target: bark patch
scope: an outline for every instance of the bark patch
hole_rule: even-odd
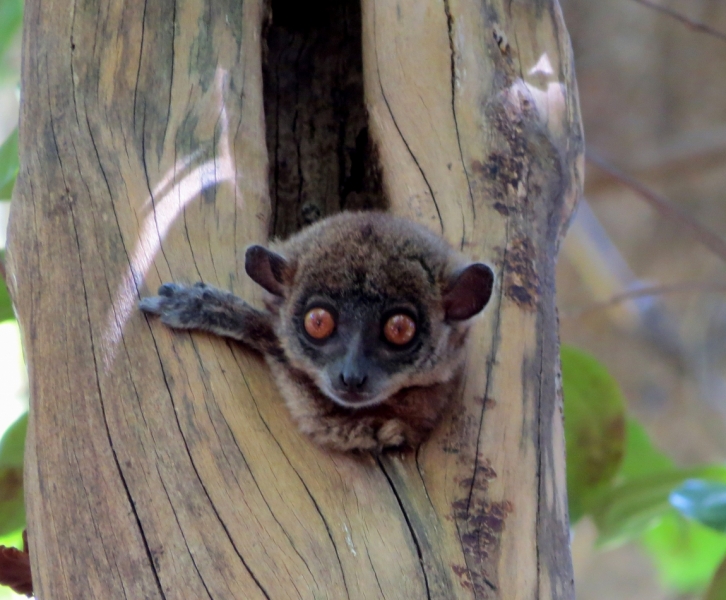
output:
[[[535,250],[530,238],[522,237],[514,239],[511,243],[505,259],[505,295],[519,306],[528,310],[535,310],[540,298],[540,282],[535,266]]]

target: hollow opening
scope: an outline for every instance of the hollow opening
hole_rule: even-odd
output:
[[[270,162],[269,181],[272,210],[269,235],[284,238],[310,223],[343,210],[385,209],[385,201],[381,187],[377,157],[368,135],[363,89],[360,0],[271,0],[271,18],[264,32],[266,48],[263,64],[264,105],[266,125],[266,139]]]

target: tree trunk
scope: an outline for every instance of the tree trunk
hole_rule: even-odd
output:
[[[21,171],[13,200],[7,276],[21,324],[31,378],[31,414],[26,454],[26,501],[34,585],[38,598],[204,598],[573,599],[569,550],[554,275],[557,246],[581,189],[583,144],[569,42],[556,0],[514,1],[433,0],[272,2],[271,10],[260,0],[113,0],[109,3],[26,0],[21,127]],[[429,442],[416,450],[374,457],[342,455],[321,450],[295,430],[261,357],[238,346],[204,334],[174,332],[140,314],[135,303],[165,281],[204,281],[259,301],[258,293],[244,272],[244,247],[273,233],[284,236],[320,216],[350,208],[384,208],[426,224],[472,258],[494,264],[498,279],[496,298],[474,328],[460,401]]]

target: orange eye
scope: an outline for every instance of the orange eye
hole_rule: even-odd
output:
[[[335,322],[330,312],[322,308],[314,308],[307,312],[305,316],[304,323],[305,330],[312,338],[320,340],[327,338],[332,334],[335,328]]]
[[[396,345],[406,345],[413,337],[416,330],[416,325],[413,319],[406,315],[402,314],[397,314],[388,319],[384,327],[384,335],[388,341]]]

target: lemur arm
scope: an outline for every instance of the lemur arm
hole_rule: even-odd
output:
[[[275,355],[281,352],[279,340],[274,330],[271,313],[254,308],[240,298],[227,291],[212,287],[200,282],[190,286],[168,283],[161,286],[158,291],[159,296],[147,297],[140,300],[139,306],[144,312],[160,316],[162,323],[174,329],[192,329],[210,332],[220,336],[234,339],[261,353]]]

